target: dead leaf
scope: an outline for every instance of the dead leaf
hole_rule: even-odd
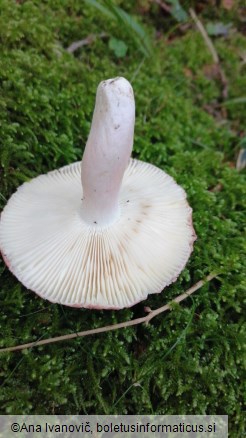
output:
[[[185,67],[184,69],[183,67],[183,70],[185,77],[189,78],[193,78],[193,71],[192,73],[191,69]]]
[[[228,94],[228,82],[223,70],[222,69],[220,64],[218,63],[214,63],[212,64],[207,64],[203,66],[203,72],[206,78],[210,80],[219,80],[221,83],[221,88],[222,88],[221,92],[223,100],[227,98]]]
[[[231,10],[234,6],[234,0],[222,0],[221,6],[225,9],[227,10]]]
[[[210,189],[208,190],[215,193],[217,193],[221,191],[223,187],[221,183],[218,183],[217,185]]]
[[[146,306],[145,305],[144,310],[146,313],[151,313],[152,311],[150,307]]]
[[[218,107],[218,104],[213,102],[210,103],[206,104],[205,104],[202,106],[204,110],[210,114],[212,116],[220,123],[224,123],[224,122],[227,118],[227,112],[223,110],[226,109],[222,107]]]
[[[204,75],[209,79],[220,79],[220,67],[218,63],[214,63],[212,64],[208,64],[204,65],[203,70]]]
[[[149,13],[151,6],[152,1],[144,0],[140,0],[137,4],[137,9],[140,14],[145,14]]]
[[[242,61],[242,64],[246,64],[246,51],[244,51],[240,53],[240,57]]]

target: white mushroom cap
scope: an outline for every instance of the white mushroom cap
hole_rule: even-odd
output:
[[[2,213],[0,225],[0,247],[4,258],[11,271],[27,288],[32,290],[45,299],[67,305],[80,307],[117,309],[131,306],[146,298],[148,294],[159,292],[176,279],[188,260],[196,237],[192,224],[192,211],[187,202],[185,191],[167,174],[153,165],[129,158],[132,146],[134,119],[134,112],[132,108],[128,119],[118,114],[113,104],[113,125],[123,124],[128,126],[127,150],[121,132],[117,142],[117,136],[113,138],[113,142],[108,138],[110,154],[105,145],[100,149],[97,143],[98,139],[93,132],[93,124],[82,162],[82,174],[83,192],[81,188],[81,163],[77,162],[36,178],[22,185],[10,199]],[[124,78],[117,78],[113,81],[109,80],[99,85],[99,92],[104,88],[109,86],[110,94],[117,84],[116,96],[124,95],[122,106],[126,109],[129,101],[134,102],[130,85]],[[103,179],[102,174],[111,170],[111,178]],[[84,197],[96,196],[86,204]],[[94,122],[101,105],[94,110]],[[117,171],[118,155],[121,163]],[[98,152],[102,158],[97,164]],[[110,135],[110,126],[105,135]],[[109,195],[107,190],[111,193],[114,203]],[[104,152],[108,157],[103,160]],[[93,184],[99,177],[99,183]],[[100,133],[101,139],[104,127]]]

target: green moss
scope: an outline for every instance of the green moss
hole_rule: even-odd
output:
[[[151,324],[36,348],[19,353],[3,354],[1,358],[1,413],[65,413],[97,413],[228,414],[233,437],[243,437],[244,421],[242,411],[244,390],[243,367],[243,345],[245,338],[243,311],[245,283],[245,249],[242,235],[245,203],[245,178],[232,167],[238,150],[244,111],[243,107],[229,107],[226,116],[215,119],[205,111],[206,106],[221,99],[221,85],[217,78],[207,79],[203,69],[213,61],[200,35],[193,29],[168,44],[164,37],[155,46],[151,57],[145,59],[136,47],[127,30],[119,36],[129,46],[126,57],[118,61],[107,45],[109,36],[119,37],[117,24],[78,0],[34,1],[19,2],[2,0],[0,24],[0,120],[1,206],[22,181],[80,158],[89,130],[97,84],[104,78],[122,75],[132,81],[136,97],[137,113],[134,156],[153,163],[169,172],[185,189],[194,212],[194,225],[198,238],[189,263],[176,282],[161,294],[151,296],[147,301],[127,310],[108,312],[71,309],[45,302],[20,285],[1,262],[0,267],[1,283],[0,346],[4,347],[124,321],[144,314],[144,305],[155,308],[167,302],[211,271],[220,271],[220,276],[170,312],[153,319]],[[245,88],[240,54],[245,48],[245,42],[237,32],[228,38],[215,41],[228,82],[230,99],[241,96]],[[108,38],[98,38],[72,55],[65,50],[73,41],[106,31]],[[152,36],[155,30],[148,25],[147,32]],[[127,1],[128,13],[132,8]]]

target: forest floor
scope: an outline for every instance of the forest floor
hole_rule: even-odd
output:
[[[245,179],[244,166],[246,142],[245,126],[246,110],[246,48],[245,29],[246,13],[241,3],[233,0],[209,1],[155,1],[151,0],[97,1],[65,0],[29,1],[1,0],[0,29],[0,209],[4,208],[6,202],[19,185],[38,175],[80,159],[89,132],[97,86],[101,80],[122,75],[132,83],[136,101],[136,124],[133,157],[156,165],[171,175],[186,190],[189,203],[193,210],[193,222],[197,237],[190,260],[176,282],[162,292],[131,308],[118,311],[101,311],[69,308],[43,300],[20,284],[0,260],[0,312],[1,348],[86,330],[126,321],[146,315],[145,306],[155,309],[171,301],[178,295],[209,274],[216,273],[216,277],[180,304],[172,306],[172,310],[156,317],[149,323],[91,336],[14,352],[0,353],[0,414],[225,414],[229,415],[230,437],[241,438],[245,432],[245,418],[242,412],[245,394],[244,366],[245,328],[245,246],[243,238],[243,227],[245,223]]]

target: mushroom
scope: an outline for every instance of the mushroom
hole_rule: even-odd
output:
[[[101,82],[98,87],[92,124],[82,160],[37,177],[19,187],[9,200],[2,213],[0,225],[0,247],[5,262],[14,275],[29,289],[33,290],[44,299],[69,306],[104,309],[118,309],[131,306],[147,298],[148,294],[158,293],[175,280],[185,266],[192,251],[196,237],[192,224],[192,210],[186,201],[186,193],[168,174],[151,164],[130,158],[133,144],[135,109],[133,90],[129,82],[121,76]]]

